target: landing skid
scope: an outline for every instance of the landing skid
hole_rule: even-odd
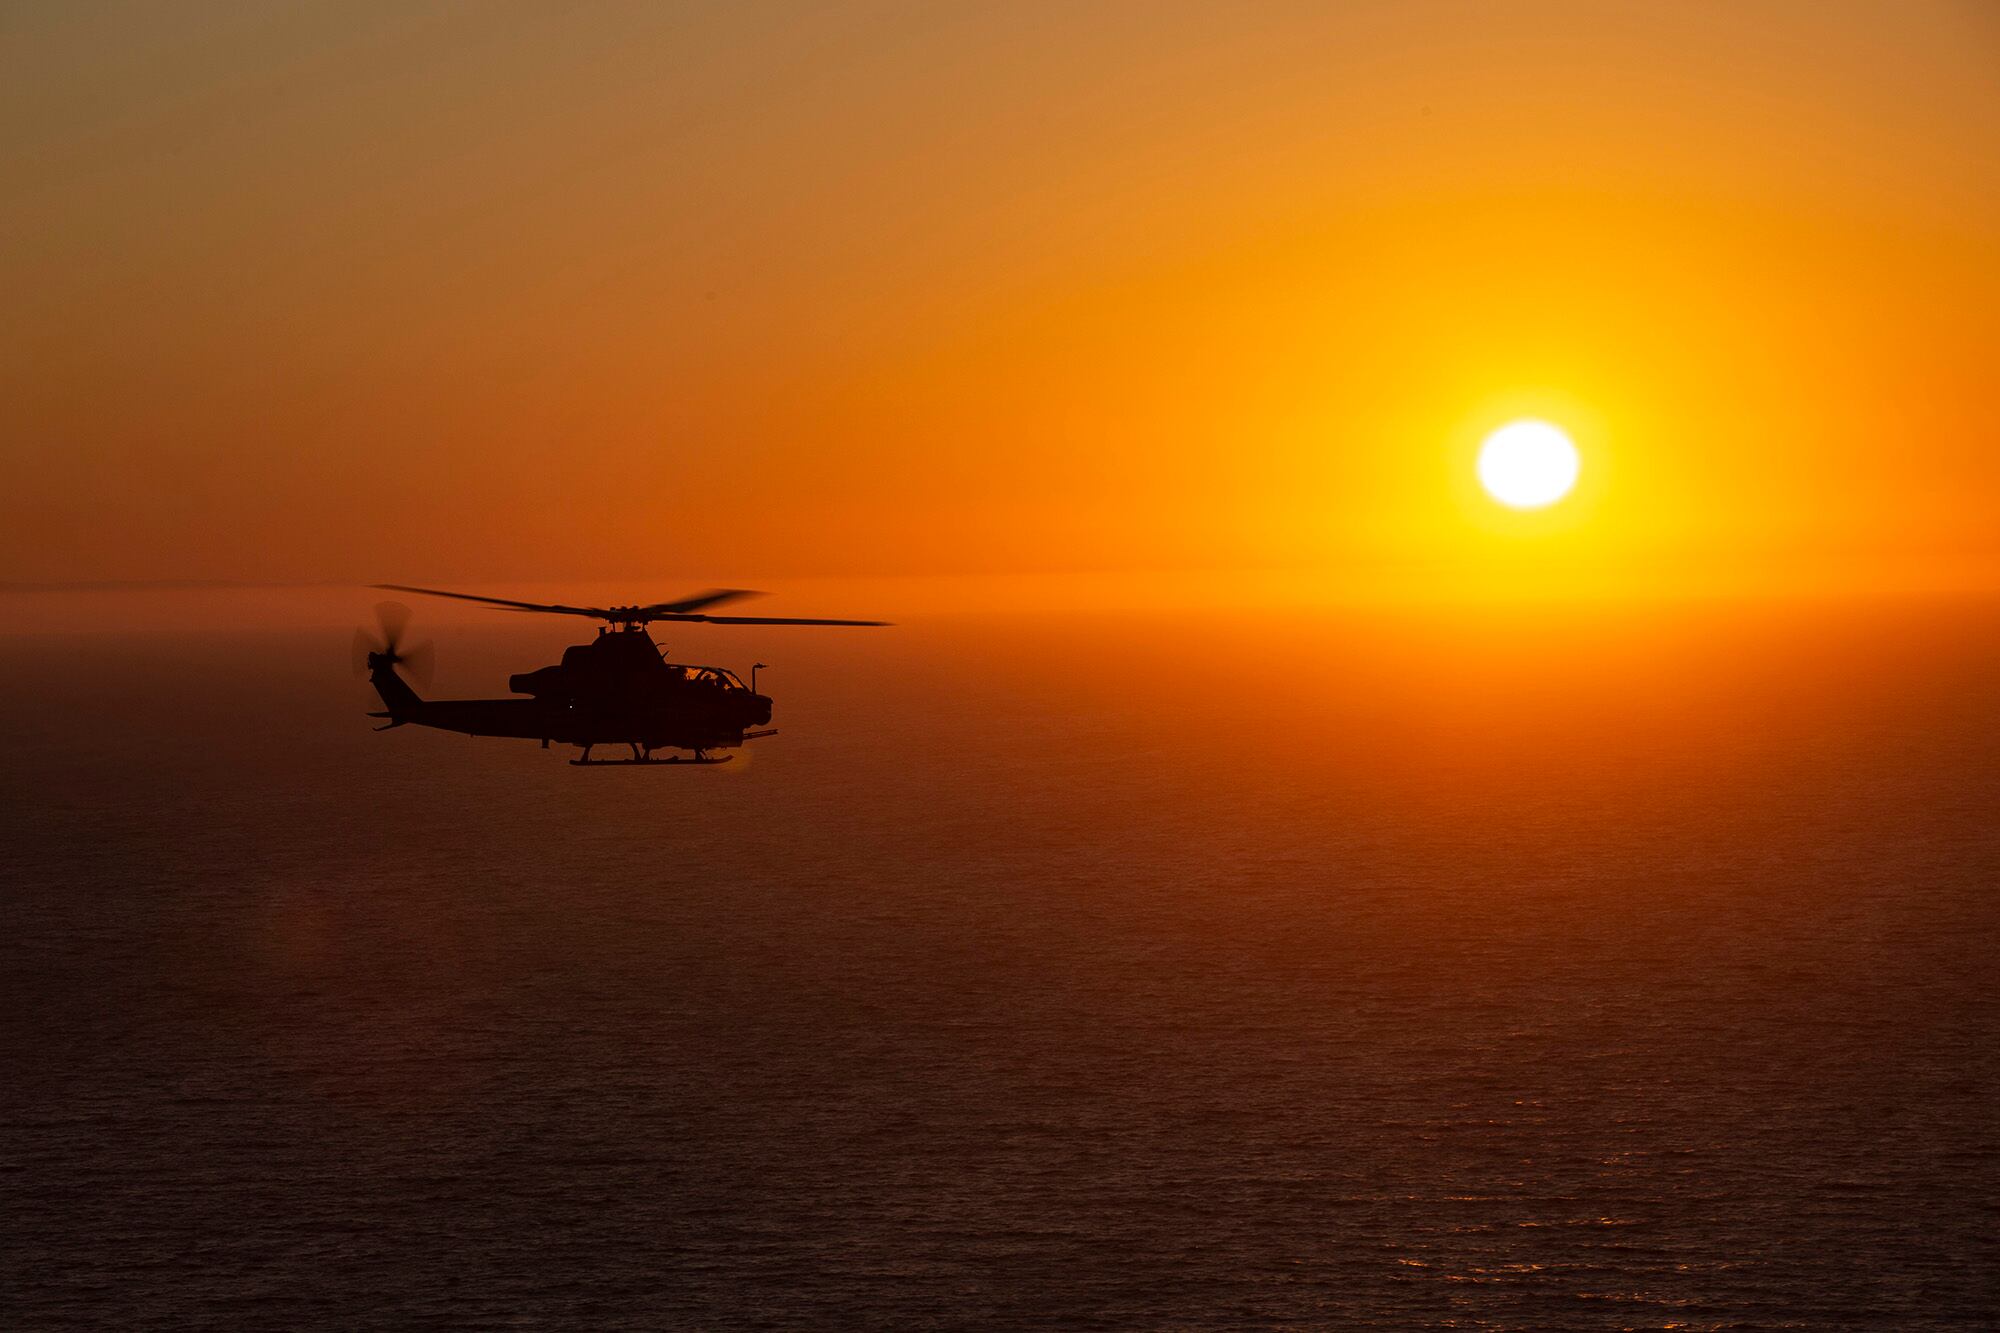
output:
[[[706,749],[695,748],[691,756],[654,757],[651,751],[637,742],[621,742],[630,748],[632,757],[617,759],[593,759],[590,752],[596,743],[584,745],[582,757],[568,761],[571,766],[624,766],[715,765],[730,762],[734,755],[711,756]],[[744,733],[741,737],[726,743],[733,746],[743,740],[777,734],[775,728]],[[549,741],[543,740],[543,748],[548,748]]]
[[[711,756],[697,754],[694,758],[677,756],[662,758],[647,757],[614,759],[573,759],[567,762],[572,766],[658,766],[695,765],[710,766],[731,762],[735,755]]]

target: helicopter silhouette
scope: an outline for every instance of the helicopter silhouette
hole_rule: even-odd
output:
[[[388,721],[380,730],[415,725],[480,736],[538,739],[545,750],[554,743],[581,747],[575,766],[717,764],[734,757],[709,752],[740,747],[747,740],[771,735],[772,699],[756,691],[756,663],[749,686],[725,668],[670,662],[646,627],[659,622],[727,624],[874,627],[886,621],[710,615],[704,609],[758,594],[742,589],[714,589],[672,602],[604,607],[541,604],[402,585],[373,585],[379,589],[476,602],[510,610],[589,617],[606,622],[593,641],[566,649],[560,663],[510,677],[509,688],[527,698],[426,700],[401,673],[427,679],[430,649],[404,646],[409,610],[396,602],[379,605],[380,643],[357,630],[354,651],[357,674],[365,673],[387,710],[368,714]],[[592,759],[595,745],[629,745],[631,758]],[[689,756],[653,757],[661,749],[689,751]]]

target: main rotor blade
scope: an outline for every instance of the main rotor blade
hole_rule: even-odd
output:
[[[889,626],[891,621],[814,618],[757,617],[712,616],[699,614],[675,615],[656,615],[655,620],[721,624],[874,627]]]
[[[886,621],[810,618],[710,616],[699,612],[698,608],[760,594],[745,589],[714,589],[679,601],[624,608],[605,608],[536,603],[402,585],[372,585],[382,589],[470,601],[517,611],[579,615],[619,623],[643,624],[664,621],[756,625],[885,626]]]
[[[613,619],[613,613],[606,609],[570,606],[562,604],[541,604],[401,585],[372,585],[381,589],[464,600],[524,611],[578,615],[602,619]]]
[[[723,602],[764,595],[756,590],[717,588],[678,601],[657,603],[637,608],[642,614],[651,616],[692,613]]]

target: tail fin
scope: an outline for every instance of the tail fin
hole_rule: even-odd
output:
[[[370,681],[388,710],[388,716],[396,723],[402,723],[422,705],[423,701],[397,671],[388,654],[371,653],[368,660]]]

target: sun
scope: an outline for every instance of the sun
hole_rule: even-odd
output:
[[[1565,497],[1576,483],[1581,462],[1574,444],[1560,428],[1541,420],[1523,419],[1501,426],[1485,439],[1476,466],[1484,490],[1501,503],[1517,509],[1540,509]]]

